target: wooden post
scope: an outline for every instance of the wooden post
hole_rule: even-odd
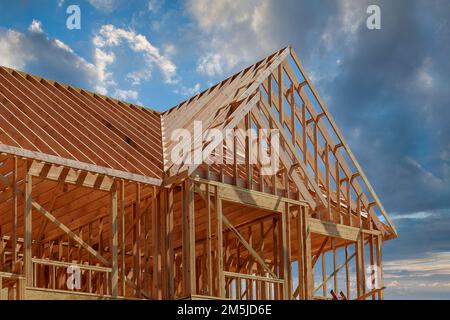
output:
[[[194,185],[192,181],[188,180],[187,182],[188,190],[188,209],[189,213],[188,216],[189,224],[188,222],[189,230],[189,239],[190,253],[189,257],[190,271],[190,287],[191,285],[190,291],[191,295],[197,293],[196,286],[196,250],[195,245],[196,247],[195,226],[195,210]]]
[[[245,120],[245,127],[247,132],[246,139],[245,144],[246,142],[246,147],[245,154],[246,160],[247,188],[251,190],[253,189],[253,158],[253,137],[251,123],[251,115],[250,113],[246,115]]]
[[[260,255],[264,260],[264,236],[265,238],[264,229],[264,223],[262,220],[260,223],[260,237],[261,241],[260,246]],[[260,299],[265,300],[266,298],[266,284],[265,282],[261,282],[261,294]],[[261,276],[263,275],[264,269],[261,265],[260,263],[259,266],[259,271]]]
[[[188,183],[184,182],[182,184],[182,277],[183,285],[182,287],[183,295],[187,296],[191,294],[190,289],[190,268],[189,257],[190,253],[189,232],[189,225],[188,221],[189,217],[188,215],[189,211],[188,207],[187,184]],[[151,224],[156,228],[156,222],[154,219]]]
[[[374,252],[374,237],[375,236],[371,235],[369,237],[370,258],[371,272],[371,281],[372,287],[368,288],[371,290],[376,289],[378,288],[375,288],[375,284],[377,283],[377,279],[375,277],[378,275],[376,274],[377,270],[375,269]],[[376,294],[372,295],[372,300],[375,300],[375,295]]]
[[[17,185],[17,181],[18,171],[17,173],[18,165],[18,161],[17,157],[14,157],[13,180],[12,184],[13,186],[12,190],[13,192],[13,198],[12,221],[12,250],[13,272],[16,272],[17,254],[17,236],[18,214],[18,204]]]
[[[305,299],[305,267],[304,250],[305,246],[304,243],[303,230],[303,226],[304,218],[302,214],[303,210],[301,206],[298,206],[297,223],[297,259],[298,257],[297,263],[298,285],[299,295],[299,299]]]
[[[152,230],[152,249],[153,263],[152,286],[152,292],[153,298],[158,299],[159,297],[159,293],[160,285],[159,287],[160,279],[160,243],[159,238],[160,225],[158,200],[159,194],[157,197],[156,192],[153,196],[152,211],[152,224],[151,222]]]
[[[345,264],[346,282],[346,290],[347,296],[345,297],[350,300],[351,289],[350,284],[349,264],[349,258],[348,249],[348,245],[346,245],[345,248]]]
[[[384,286],[383,282],[383,278],[382,259],[382,235],[378,235],[376,238],[376,254],[377,252],[376,260],[377,268],[378,284],[378,288],[382,288]],[[378,298],[379,300],[383,300],[384,296],[383,295],[383,290],[378,291]]]
[[[141,297],[141,259],[140,236],[141,232],[140,223],[140,184],[136,182],[136,197],[134,206],[133,219],[135,222],[133,233],[133,244],[134,272],[133,272],[136,282],[136,288],[135,293],[137,297]]]
[[[278,254],[279,249],[278,236],[279,232],[277,232],[278,225],[278,221],[275,217],[273,220],[272,238],[273,240],[273,271],[279,278],[279,252]],[[276,300],[280,299],[279,294],[279,284],[274,284],[274,299]]]
[[[288,261],[287,234],[287,221],[289,213],[289,205],[290,204],[286,203],[285,210],[281,214],[281,234],[282,250],[281,255],[282,253],[283,275],[284,282],[283,285],[283,300],[290,300],[289,292],[288,287],[290,283],[288,269],[290,262]]]
[[[213,289],[212,291],[213,286],[212,263],[212,224],[211,205],[210,186],[207,182],[206,184],[206,188],[207,204],[206,203],[207,211],[207,243],[206,247],[207,255],[207,276],[208,290],[208,294],[212,296],[213,294]]]
[[[158,212],[159,218],[159,225],[160,231],[158,235],[159,239],[160,247],[160,263],[158,266],[158,272],[160,275],[159,283],[158,298],[166,299],[166,295],[168,290],[167,263],[167,226],[166,212],[167,208],[167,200],[168,190],[165,188],[160,191],[159,197],[159,208]]]
[[[154,189],[153,189],[151,198],[147,199],[145,207],[145,211],[143,214],[143,218],[144,232],[143,236],[144,240],[144,268],[143,287],[143,291],[149,295],[151,295],[151,288],[150,259],[151,251],[150,253],[151,237],[151,231],[150,227],[151,217],[151,207],[153,203]]]
[[[118,280],[119,276],[118,271],[118,209],[117,205],[118,205],[117,189],[116,182],[114,182],[111,189],[111,269],[111,292],[113,297],[118,297]]]
[[[357,297],[364,295],[365,291],[364,274],[365,270],[364,269],[364,236],[363,232],[360,232],[357,241],[355,245],[356,257],[356,265],[357,287]]]
[[[20,275],[17,279],[16,286],[16,299],[19,300],[24,300],[25,298],[25,279],[21,276]],[[0,280],[1,282],[1,278]]]
[[[121,249],[122,263],[121,267],[122,287],[122,296],[126,296],[126,240],[125,217],[126,212],[125,211],[125,191],[124,180],[120,180],[120,188],[121,190],[120,195],[121,199],[120,203],[121,219],[122,230],[121,235]],[[89,225],[90,231],[92,228],[92,224]],[[91,230],[89,233],[91,234]],[[90,254],[89,257],[90,259]]]
[[[195,234],[194,187],[193,182],[188,179],[183,184],[183,196],[182,219],[182,247],[183,253],[182,257],[183,261],[183,272],[184,294],[190,296],[196,293],[196,265]]]
[[[32,254],[32,196],[32,176],[28,172],[28,162],[25,166],[26,171],[25,176],[25,251],[24,259],[26,282],[27,286],[32,287],[33,285],[33,277]]]
[[[305,294],[305,298],[309,300],[313,298],[314,282],[312,266],[311,255],[311,235],[309,225],[309,215],[307,207],[303,207],[303,217],[304,215],[303,232],[305,249],[304,253],[305,259],[304,257],[305,265],[305,288],[306,286]]]
[[[326,186],[327,204],[327,219],[336,223],[340,223],[334,219],[336,218],[332,216],[331,205],[331,200],[330,179],[330,169],[329,150],[329,146],[327,142],[325,142],[324,150],[325,162],[325,177],[326,183],[325,181]]]
[[[337,295],[338,293],[338,283],[337,264],[337,254],[335,242],[335,238],[332,238],[331,240],[331,244],[333,252],[333,273],[334,287],[334,291]]]
[[[224,299],[225,295],[225,281],[223,271],[223,235],[222,206],[222,202],[219,196],[218,188],[216,185],[215,196],[216,215],[217,227],[217,232],[216,230],[217,238],[217,252],[218,274],[218,279],[219,297]]]
[[[292,300],[293,289],[292,288],[292,270],[291,259],[292,261],[291,252],[291,215],[290,206],[287,202],[286,207],[286,235],[287,243],[286,241],[287,259],[287,280],[288,278],[287,285],[287,298],[288,300]]]
[[[325,252],[322,252],[321,256],[321,260],[322,278],[322,292],[324,297],[327,297],[328,294],[327,289],[327,284],[326,280],[327,276],[326,265],[326,257]]]
[[[174,206],[173,195],[173,189],[171,188],[168,192],[167,206],[166,223],[166,239],[167,243],[166,247],[167,253],[166,263],[167,262],[168,290],[167,299],[173,299],[174,297],[174,263],[175,265],[174,250],[173,227],[174,227],[173,221],[174,215],[173,204]]]
[[[158,233],[159,229],[158,224],[158,197],[154,188],[152,198],[152,207],[151,205],[152,211],[151,218],[152,222],[151,226],[152,226],[152,257],[153,266],[152,279],[152,297],[157,300],[158,296],[158,280],[159,276],[158,271],[158,260],[159,248]]]

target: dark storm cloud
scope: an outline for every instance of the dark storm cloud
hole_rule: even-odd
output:
[[[450,95],[447,89],[442,83],[448,83],[450,79],[448,54],[448,41],[443,41],[443,34],[448,32],[446,19],[450,16],[450,7],[447,1],[422,2],[402,1],[372,1],[380,6],[382,14],[382,29],[374,31],[367,29],[363,23],[358,29],[351,47],[342,49],[343,58],[336,77],[329,81],[322,81],[321,88],[330,98],[330,108],[345,136],[350,137],[350,144],[389,211],[402,213],[443,208],[450,206],[450,182],[448,174],[448,164],[442,158],[450,140],[448,126],[450,102]],[[356,137],[351,135],[356,128],[358,133]],[[345,37],[345,34],[337,33],[337,37]]]
[[[442,252],[450,252],[449,229],[450,231],[450,210],[440,210],[427,213],[423,218],[394,219],[400,236],[396,240],[387,242],[384,247],[384,260],[396,260],[408,258],[422,258],[424,253],[430,254]]]
[[[229,5],[228,0],[209,2],[211,7],[209,11],[205,9],[203,0],[189,0],[191,4],[201,4],[190,8],[203,32],[198,33],[204,40],[201,50],[216,52],[221,62],[242,60],[229,73],[288,44],[292,44],[327,104],[346,138],[389,213],[406,213],[450,207],[450,102],[448,85],[450,78],[449,45],[450,34],[449,30],[450,2],[445,0],[437,1],[411,1],[403,0],[389,1],[369,0],[315,1],[284,0],[280,6],[280,1],[255,1]],[[381,30],[370,30],[366,27],[367,7],[376,3],[381,9]],[[258,58],[251,55],[258,51]]]

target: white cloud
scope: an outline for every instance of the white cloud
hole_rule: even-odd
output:
[[[133,100],[137,100],[138,98],[138,92],[134,90],[126,90],[116,89],[113,95],[117,98],[117,99],[125,101]]]
[[[391,215],[392,220],[400,220],[405,219],[412,220],[421,219],[425,219],[430,217],[434,215],[433,214],[432,212],[420,211],[422,212],[417,212],[409,214],[395,215]]]
[[[198,72],[203,73],[209,76],[221,75],[223,73],[223,69],[222,65],[224,64],[224,60],[222,56],[218,53],[214,53],[216,54],[212,54],[206,55],[200,58],[198,62],[197,69]]]
[[[430,254],[424,258],[406,259],[402,259],[391,261],[387,261],[383,263],[383,269],[386,287],[389,294],[394,297],[399,294],[401,295],[407,293],[423,294],[425,291],[430,293],[435,292],[448,292],[450,285],[450,252],[439,252]]]
[[[148,3],[148,10],[152,13],[156,13],[160,10],[164,3],[164,1],[162,0],[149,0]]]
[[[428,277],[432,275],[450,275],[450,252],[439,252],[437,253],[433,253],[428,256],[424,258],[412,259],[405,259],[390,261],[385,262],[383,268],[385,272],[392,273],[407,272],[411,276],[417,277],[419,276],[424,277]]]
[[[400,282],[395,280],[396,281],[392,281],[386,284],[387,287],[397,287],[401,286],[401,283]]]
[[[59,6],[57,7],[62,7],[64,4],[64,0],[58,0],[57,5]]]
[[[13,30],[9,30],[5,31],[0,30],[0,65],[8,66],[12,68],[21,69],[25,66],[26,62],[31,60],[34,58],[33,54],[24,48],[25,35],[19,32]]]
[[[437,282],[427,283],[423,282],[418,285],[421,287],[425,287],[437,289],[446,289],[450,288],[450,282]]]
[[[312,4],[294,5],[295,1],[290,1],[281,7],[276,0],[251,0],[245,1],[223,0],[188,0],[186,10],[196,23],[201,37],[198,41],[204,53],[198,61],[197,71],[210,76],[216,76],[228,73],[247,64],[253,63],[263,57],[293,42],[297,45],[310,45],[308,33],[300,31],[308,28],[319,32],[313,36],[322,40],[317,41],[318,45],[312,48],[302,48],[304,52],[321,54],[333,49],[335,42],[343,38],[336,35],[355,33],[366,17],[365,9],[358,13],[357,9],[363,6],[348,0],[336,3],[337,17],[321,17],[316,7]],[[292,19],[297,19],[294,28],[288,28]],[[300,12],[294,14],[293,9]],[[313,16],[308,16],[310,11]],[[320,24],[315,23],[319,20]]]
[[[43,33],[42,25],[41,21],[37,20],[33,20],[28,29],[31,32],[39,33]]]
[[[45,66],[47,70],[63,73],[69,76],[73,75],[82,79],[87,78],[92,85],[98,80],[97,70],[95,65],[86,61],[85,59],[79,56],[66,44],[58,39],[53,39],[47,36],[42,27],[42,23],[34,19],[28,30],[28,33],[23,33],[13,30],[0,29],[0,64],[19,69],[23,69],[27,64],[34,63]]]
[[[114,9],[116,5],[116,1],[112,0],[89,0],[89,3],[97,9],[99,10],[108,12],[113,10]]]
[[[419,70],[417,77],[418,83],[426,89],[428,89],[432,87],[433,83],[433,79],[432,77],[427,71],[423,70]]]
[[[193,87],[190,87],[180,86],[180,88],[174,90],[174,93],[179,94],[185,96],[193,96],[199,93],[200,91],[201,86],[200,83],[196,83]]]
[[[54,44],[61,49],[71,53],[73,53],[73,51],[69,46],[58,39],[54,39]]]
[[[289,44],[293,44],[305,54],[300,58],[305,59],[311,58],[306,54],[314,54],[315,59],[320,55],[335,49],[337,44],[342,41],[350,42],[355,40],[359,29],[364,25],[368,0],[359,1],[351,0],[344,0],[325,6],[333,8],[337,14],[330,16],[323,16],[323,11],[318,9],[316,5],[306,2],[299,5],[296,1],[286,1],[281,7],[278,0],[250,0],[246,1],[224,0],[187,0],[186,12],[192,17],[198,28],[199,37],[198,41],[204,54],[199,60],[197,71],[211,76],[221,75],[253,62]],[[315,46],[311,47],[311,37],[318,39]],[[303,31],[305,30],[314,31],[314,34]]]
[[[142,56],[144,62],[139,70],[127,72],[125,76],[133,86],[137,86],[150,79],[153,69],[160,70],[165,83],[176,84],[176,93],[183,95],[194,95],[199,91],[200,85],[196,84],[192,87],[185,86],[180,82],[180,78],[176,72],[176,67],[169,57],[175,51],[175,47],[169,43],[165,45],[162,54],[159,49],[151,44],[145,36],[138,34],[133,31],[116,28],[111,25],[102,27],[98,33],[93,39],[94,48],[91,62],[77,54],[70,46],[59,39],[49,37],[39,20],[33,20],[28,30],[22,33],[14,30],[0,29],[0,64],[16,69],[27,70],[31,68],[43,76],[76,86],[92,90],[104,95],[111,94],[122,100],[137,100],[139,91],[135,88],[131,89],[119,88],[115,81],[112,67],[119,59],[115,50],[118,46],[125,44],[134,52]]]
[[[142,80],[149,80],[151,76],[151,73],[146,70],[139,70],[128,73],[126,76],[127,79],[131,81],[132,85],[136,86],[141,84]]]
[[[93,89],[102,94],[107,94],[107,87],[113,84],[112,75],[106,71],[107,65],[114,61],[114,55],[105,53],[100,50],[95,50],[94,57],[94,63],[90,63],[85,59],[77,54],[69,45],[58,39],[51,38],[46,34],[40,21],[33,20],[27,32],[22,33],[14,30],[10,30],[0,29],[0,64],[13,68],[23,70],[32,64],[37,70],[41,70],[41,75],[74,85]]]
[[[177,51],[177,50],[176,46],[172,43],[167,43],[163,45],[163,49],[164,53],[166,56],[170,56],[174,55]]]
[[[364,1],[344,0],[339,1],[340,18],[341,22],[341,27],[345,33],[355,34],[361,26],[367,17],[366,12],[367,4],[364,3]]]
[[[442,161],[450,161],[450,144],[442,150],[440,154],[440,157]]]
[[[98,76],[100,81],[100,82],[104,83],[112,78],[112,74],[106,71],[108,65],[113,63],[115,59],[114,53],[107,53],[96,47],[94,55],[94,60],[97,67]]]
[[[199,58],[197,69],[198,72],[211,76],[221,75],[242,64],[254,62],[261,53],[267,53],[273,50],[273,46],[278,47],[274,43],[278,40],[270,36],[268,25],[271,19],[269,4],[274,0],[268,0],[260,1],[254,0],[244,1],[222,0],[213,1],[203,0],[189,0],[187,4],[187,11],[192,17],[197,24],[202,38],[199,40],[205,54]]]
[[[145,60],[146,65],[141,67],[146,69],[145,71],[133,74],[133,81],[138,82],[151,76],[154,65],[159,69],[163,76],[164,82],[173,84],[179,81],[176,70],[176,66],[169,58],[160,53],[160,49],[152,45],[144,35],[135,33],[135,31],[118,28],[112,25],[103,25],[93,41],[94,45],[98,48],[112,48],[117,47],[123,43],[121,42],[126,42],[131,50],[137,53],[141,53]]]
[[[251,0],[247,1],[223,0],[209,1],[211,0],[192,0],[188,2],[188,9],[190,12],[196,19],[202,29],[206,31],[211,31],[215,28],[220,29],[228,29],[237,24],[251,22],[255,10],[258,6],[258,4],[266,1]]]
[[[442,180],[442,179],[436,176],[431,172],[422,166],[419,162],[414,159],[410,157],[405,157],[405,161],[410,165],[416,169],[420,174],[421,180],[422,178],[423,183],[431,187],[436,188],[445,187],[446,182]]]

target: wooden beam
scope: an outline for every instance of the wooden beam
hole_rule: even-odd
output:
[[[318,220],[320,219],[310,218],[310,224],[311,232],[327,236],[339,238],[351,241],[353,242],[357,240],[362,229],[339,224],[336,224],[332,222]],[[364,232],[369,234],[378,235],[382,233],[376,230],[364,230]]]
[[[348,257],[346,261],[338,267],[322,282],[314,289],[314,293],[321,289],[323,287],[324,283],[326,283],[331,279],[343,268],[344,268],[347,263],[353,259],[356,255],[356,253],[355,253]]]
[[[206,188],[205,185],[207,184],[218,187],[221,195],[222,200],[242,204],[267,210],[281,213],[285,211],[285,203],[292,205],[301,205],[306,206],[307,202],[269,194],[254,190],[250,190],[240,187],[214,181],[207,180],[196,177],[191,179],[192,181],[200,183],[197,187],[205,193]]]
[[[0,153],[5,153],[21,157],[54,164],[56,165],[68,167],[75,169],[102,174],[116,178],[138,182],[151,185],[160,186],[162,182],[162,180],[128,172],[118,170],[99,166],[91,164],[55,156],[54,156],[39,152],[27,150],[6,145],[0,143]]]
[[[312,262],[312,267],[313,269],[323,251],[330,238],[331,237],[326,237],[313,259]]]
[[[57,199],[60,194],[59,193],[63,190],[64,186],[64,181],[60,180],[58,183],[58,185],[54,191],[52,198],[48,207],[48,212],[52,212]],[[43,239],[47,225],[49,221],[49,220],[44,217],[40,225],[40,226],[36,240],[39,242]]]
[[[94,256],[106,266],[110,266],[110,262],[107,260],[77,235],[66,226],[63,224],[49,212],[38,203],[30,197],[31,205],[36,209],[60,229],[70,238],[76,242]]]
[[[253,257],[257,260],[260,265],[264,267],[269,274],[275,279],[279,278],[277,276],[259,255],[251,246],[240,233],[230,222],[226,217],[222,215],[222,219],[224,224],[231,230],[240,241]]]

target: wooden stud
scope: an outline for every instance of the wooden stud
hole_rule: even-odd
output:
[[[189,238],[190,252],[189,259],[190,269],[189,267],[190,272],[189,277],[190,275],[190,287],[191,285],[190,291],[194,296],[197,292],[196,285],[196,241],[195,229],[196,231],[195,224],[195,201],[194,184],[189,180],[187,181],[188,197],[188,215],[189,223],[188,221],[189,231]]]
[[[223,264],[223,225],[222,202],[218,190],[218,186],[215,189],[215,198],[216,216],[216,220],[217,226],[216,224],[217,231],[216,229],[217,241],[217,264],[218,276],[218,295],[221,299],[225,297],[225,288]]]
[[[113,297],[117,297],[119,290],[119,272],[118,249],[119,244],[118,233],[118,202],[117,187],[115,182],[111,190],[111,241],[111,274],[112,288],[111,292]]]
[[[25,251],[24,260],[24,265],[26,281],[27,286],[32,287],[33,285],[33,275],[32,252],[32,191],[32,187],[33,183],[32,180],[32,176],[25,172],[25,214],[25,244],[24,253]],[[28,162],[26,166],[28,166]]]

